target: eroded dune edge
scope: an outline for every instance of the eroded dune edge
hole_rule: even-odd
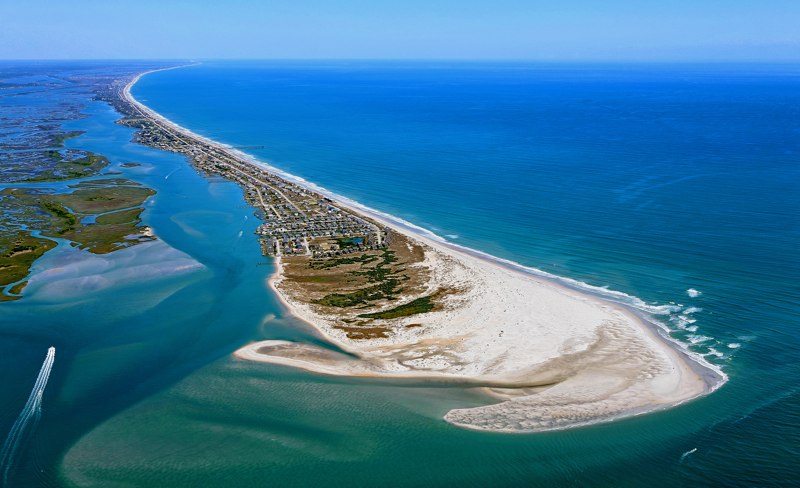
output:
[[[656,331],[626,308],[440,241],[391,218],[332,195],[176,125],[134,100],[129,91],[138,76],[122,90],[122,98],[151,125],[144,130],[167,135],[196,165],[234,179],[244,187],[250,203],[263,210],[262,248],[276,259],[276,270],[269,283],[290,312],[311,325],[324,337],[350,355],[311,345],[281,341],[260,341],[235,351],[238,358],[299,368],[319,374],[387,378],[412,378],[481,387],[498,401],[487,406],[449,410],[444,420],[460,427],[497,432],[532,432],[575,427],[666,408],[706,394],[721,384],[722,376],[695,362],[658,335]],[[336,222],[337,234],[326,230],[326,223]]]

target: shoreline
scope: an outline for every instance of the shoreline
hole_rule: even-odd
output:
[[[183,65],[139,73],[127,83],[121,93],[122,98],[142,113],[186,137],[214,147],[232,157],[265,170],[302,187],[330,198],[338,205],[421,242],[438,253],[484,271],[490,266],[488,273],[504,271],[528,282],[526,286],[543,289],[598,307],[622,317],[627,325],[633,324],[646,344],[657,349],[661,346],[659,353],[665,355],[679,382],[689,382],[685,376],[695,375],[702,383],[702,389],[695,383],[691,394],[685,392],[673,401],[663,401],[628,409],[619,410],[612,414],[595,416],[586,421],[572,421],[563,425],[525,429],[504,429],[485,422],[479,426],[462,421],[475,413],[451,415],[454,409],[444,419],[458,426],[475,430],[502,432],[525,432],[555,430],[594,424],[666,409],[711,393],[727,381],[727,376],[720,370],[707,363],[680,343],[668,337],[664,328],[647,319],[645,314],[648,306],[639,300],[640,307],[620,302],[624,297],[635,303],[637,299],[628,295],[590,286],[568,278],[560,277],[473,249],[452,243],[433,233],[414,224],[370,208],[320,187],[299,177],[284,172],[245,153],[197,134],[169,120],[136,100],[130,92],[131,87],[146,74],[189,66]],[[416,371],[412,374],[399,374],[389,371],[358,371],[358,367],[349,363],[362,360],[338,361],[340,369],[316,366],[311,362],[259,353],[264,346],[275,346],[275,341],[262,341],[244,347],[235,353],[238,358],[296,367],[317,373],[383,378],[444,379],[475,386],[486,385],[520,385],[514,381],[504,382],[482,377]],[[270,286],[288,312],[307,323],[326,340],[345,351],[361,356],[365,352],[334,337],[288,297],[279,288],[283,273],[283,265],[280,257],[275,257],[275,272],[267,279]],[[494,398],[507,398],[505,402],[468,410],[473,411],[516,402],[512,394],[492,392]],[[307,354],[320,354],[319,351],[303,350]],[[602,294],[616,296],[616,300]],[[534,386],[551,387],[547,384]],[[340,363],[348,363],[344,368]]]

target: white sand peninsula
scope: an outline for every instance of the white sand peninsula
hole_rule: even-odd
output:
[[[359,359],[314,346],[282,341],[263,341],[246,346],[235,353],[238,358],[291,366],[326,375],[437,379],[481,386],[500,402],[489,406],[450,410],[444,419],[464,428],[506,432],[526,432],[550,430],[594,423],[662,408],[681,403],[710,391],[710,386],[697,371],[699,366],[667,343],[637,317],[620,306],[463,251],[409,231],[377,215],[369,216],[424,245],[425,259],[422,265],[430,272],[429,290],[458,289],[463,292],[445,298],[444,309],[401,319],[393,319],[393,333],[387,338],[353,340],[335,326],[335,318],[319,313],[314,307],[295,299],[291,290],[283,286],[281,261],[271,283],[292,313],[316,327],[327,339]]]
[[[131,80],[122,91],[122,98],[133,106],[133,115],[147,118],[168,137],[167,148],[229,168],[227,175],[249,183],[255,180],[240,165],[252,165],[332,199],[336,205],[385,226],[423,248],[424,258],[413,264],[425,290],[397,299],[392,306],[410,302],[414,298],[447,290],[432,311],[384,321],[377,319],[369,323],[382,333],[349,338],[339,316],[312,304],[299,288],[286,283],[280,257],[271,283],[291,313],[306,321],[349,355],[314,346],[282,341],[263,341],[245,346],[235,353],[238,358],[295,367],[328,375],[437,380],[485,388],[498,402],[482,407],[450,410],[444,419],[464,428],[508,432],[533,432],[578,426],[665,408],[705,394],[721,384],[720,377],[683,354],[622,306],[588,295],[418,233],[401,222],[348,201],[176,125],[135,100],[129,90],[144,73]],[[155,147],[165,146],[161,137]]]

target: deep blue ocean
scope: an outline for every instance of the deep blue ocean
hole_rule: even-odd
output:
[[[441,416],[452,407],[484,401],[469,391],[325,377],[281,367],[234,360],[229,353],[249,341],[270,338],[316,340],[303,325],[284,314],[263,282],[272,270],[268,259],[258,256],[253,213],[234,184],[198,175],[182,158],[129,143],[132,131],[112,123],[119,116],[102,102],[90,102],[86,117],[68,128],[88,131],[67,145],[108,154],[114,169],[159,191],[142,217],[164,244],[200,265],[185,273],[144,279],[139,271],[171,268],[167,250],[143,247],[85,268],[87,275],[118,278],[106,288],[82,290],[79,299],[42,279],[31,281],[29,297],[3,307],[3,383],[15,388],[0,416],[9,425],[17,415],[49,345],[58,350],[41,423],[18,467],[19,479],[40,486],[642,486],[800,486],[800,94],[800,65],[641,65],[486,63],[287,62],[214,62],[146,75],[131,90],[138,100],[184,127],[229,145],[331,191],[431,230],[447,240],[583,283],[649,314],[672,338],[728,376],[729,381],[714,394],[672,409],[602,425],[542,434],[510,435],[465,431],[445,423]],[[34,273],[85,259],[63,245],[45,256]],[[133,269],[120,281],[115,268]]]

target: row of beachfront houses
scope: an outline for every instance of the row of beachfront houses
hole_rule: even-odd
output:
[[[267,248],[275,254],[302,254],[320,257],[339,255],[358,250],[375,249],[384,245],[386,241],[386,231],[346,212],[340,212],[330,215],[317,215],[309,217],[270,218],[258,227],[256,233],[268,240]],[[343,247],[336,243],[336,239],[351,239],[350,245]]]
[[[266,242],[265,248],[270,254],[309,255],[315,257],[326,257],[385,247],[388,239],[388,229],[382,228],[334,205],[332,200],[250,164],[246,164],[222,151],[203,144],[187,144],[183,138],[175,137],[151,122],[139,134],[139,138],[150,145],[167,150],[176,150],[189,156],[199,168],[218,173],[243,184],[249,202],[262,210],[265,221],[256,231]],[[358,243],[340,247],[335,239],[357,238]]]
[[[333,257],[371,250],[376,250],[384,248],[388,245],[386,240],[380,245],[371,241],[364,241],[360,244],[342,247],[333,240],[314,238],[314,240],[304,235],[296,234],[293,235],[287,234],[280,236],[268,236],[263,239],[264,243],[263,247],[267,254],[274,256],[279,255],[306,255],[316,259]],[[338,238],[347,237],[351,236],[339,236]]]

